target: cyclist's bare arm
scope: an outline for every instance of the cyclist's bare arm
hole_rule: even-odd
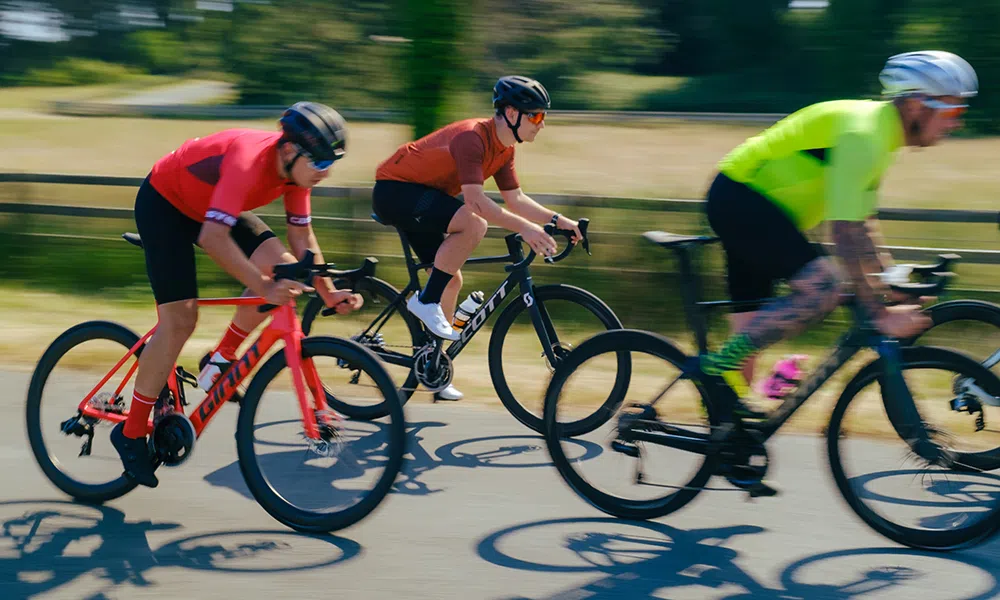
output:
[[[877,251],[864,222],[844,221],[833,221],[831,225],[837,255],[842,259],[850,279],[854,286],[854,291],[857,299],[867,311],[874,324],[884,333],[896,337],[905,338],[918,334],[930,325],[930,318],[915,312],[920,307],[913,305],[895,307],[891,310],[886,307],[884,299],[888,297],[890,289],[879,277],[869,275],[881,273],[881,266]]]
[[[311,250],[315,255],[314,264],[322,264],[326,263],[311,225],[293,225],[289,224],[287,228],[287,238],[294,260],[301,260],[307,250]],[[317,290],[325,290],[332,293],[337,290],[331,278],[317,278],[312,281]]]
[[[520,233],[523,239],[532,249],[541,254],[550,255],[556,251],[556,241],[538,225],[501,207],[485,194],[482,184],[462,184],[462,191],[465,202],[476,214],[483,218],[489,223]]]
[[[297,293],[308,290],[308,287],[293,281],[282,280],[277,290],[272,279],[261,272],[245,255],[230,235],[230,227],[224,224],[207,220],[202,226],[198,241],[199,246],[228,273],[237,279],[255,294],[266,298],[273,303],[281,304]]]
[[[531,224],[529,220],[502,207],[486,195],[483,185],[479,184],[463,184],[461,188],[465,204],[471,208],[476,214],[483,218],[489,223],[519,233]]]
[[[292,253],[297,261],[302,259],[308,249],[314,253],[314,264],[322,264],[326,262],[321,251],[313,229],[310,224],[300,225],[289,224],[287,228],[287,239]],[[360,308],[362,301],[362,297],[347,290],[341,291],[337,289],[332,279],[327,277],[322,278],[316,277],[311,281],[317,292],[329,308],[343,304],[343,310],[337,310],[342,314],[348,310]]]
[[[866,224],[869,237],[876,248],[882,247],[883,251],[877,251],[877,257],[883,272],[891,268],[894,264],[893,258],[889,252],[883,249],[886,246],[879,219],[873,216],[867,219]]]
[[[556,212],[541,205],[526,194],[519,188],[509,190],[501,190],[500,193],[506,205],[510,211],[521,216],[530,221],[542,224],[549,223]],[[582,239],[577,223],[563,216],[557,225],[562,229],[572,229],[575,233],[573,241],[578,241]]]
[[[889,289],[879,278],[871,276],[882,271],[881,264],[876,247],[870,236],[865,222],[857,221],[831,221],[831,230],[836,255],[841,258],[858,300],[866,309],[873,320],[884,316],[886,309],[883,299],[887,296]]]

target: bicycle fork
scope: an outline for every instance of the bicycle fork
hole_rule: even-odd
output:
[[[882,360],[883,368],[879,379],[884,407],[891,424],[896,432],[908,445],[913,453],[929,464],[945,467],[949,467],[953,459],[932,437],[933,430],[923,420],[916,406],[915,401],[903,376],[901,366],[901,354],[899,342],[895,340],[882,340],[876,348]]]

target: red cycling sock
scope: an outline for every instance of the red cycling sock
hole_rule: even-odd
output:
[[[141,394],[137,391],[134,391],[128,415],[123,430],[124,435],[129,438],[136,439],[145,437],[148,420],[151,411],[156,401],[156,397],[149,397]]]

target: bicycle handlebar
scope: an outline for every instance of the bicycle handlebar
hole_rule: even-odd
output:
[[[366,257],[361,267],[351,270],[334,270],[335,263],[314,264],[315,253],[311,250],[307,250],[302,259],[298,262],[279,264],[274,267],[274,280],[293,280],[307,284],[316,277],[347,278],[353,283],[362,278],[373,276],[378,260],[373,257]],[[258,312],[267,312],[279,307],[272,304],[263,304],[258,308]]]
[[[566,246],[563,251],[554,256],[549,256],[544,258],[545,262],[553,264],[566,258],[573,250],[576,244],[571,241],[576,231],[555,228],[552,224],[546,224],[543,228],[545,232],[551,236],[561,236],[565,238],[567,242]],[[589,219],[585,218],[581,218],[578,222],[578,227],[582,236],[582,245],[588,256],[592,256],[589,239],[587,232],[589,225]],[[517,263],[505,267],[505,272],[510,272],[524,268],[534,260],[537,255],[533,248],[524,259]],[[524,242],[519,233],[513,237],[519,242]]]
[[[940,254],[938,263],[927,265],[910,265],[910,272],[926,280],[933,280],[928,282],[917,282],[894,284],[890,284],[890,289],[896,292],[905,294],[915,298],[923,296],[936,296],[941,294],[947,286],[949,280],[957,275],[949,270],[950,266],[962,258],[958,254]]]

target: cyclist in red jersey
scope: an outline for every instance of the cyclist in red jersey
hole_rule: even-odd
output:
[[[143,244],[147,271],[156,302],[158,320],[157,331],[148,341],[140,357],[128,419],[113,429],[110,437],[123,462],[126,477],[152,488],[158,484],[145,435],[149,415],[182,349],[196,327],[198,311],[194,244],[200,246],[210,257],[247,287],[246,293],[264,297],[268,302],[279,305],[312,288],[293,281],[270,279],[274,265],[298,260],[311,249],[320,263],[324,261],[310,223],[310,189],[328,176],[333,163],[346,153],[346,123],[336,111],[319,103],[300,102],[285,111],[279,121],[280,132],[236,128],[189,140],[156,163],[137,193],[134,218]],[[241,342],[267,317],[254,306],[240,307],[219,346],[202,361],[203,375],[212,366],[224,373]],[[287,219],[289,252],[274,234],[251,210],[266,205],[283,195]],[[313,285],[326,304],[343,314],[361,306],[361,296],[337,289],[329,278],[314,280]]]
[[[373,210],[382,222],[405,232],[412,248],[422,262],[434,264],[423,290],[409,299],[407,309],[424,323],[432,333],[444,339],[453,340],[459,338],[451,323],[462,281],[461,267],[485,236],[488,223],[519,232],[526,243],[539,254],[550,255],[556,251],[556,241],[539,225],[551,222],[562,229],[575,231],[574,242],[582,239],[576,222],[538,204],[521,190],[514,165],[515,145],[522,142],[532,142],[544,127],[544,118],[551,104],[549,94],[538,81],[520,76],[505,76],[498,80],[493,89],[494,117],[484,119],[468,119],[450,124],[415,141],[404,144],[378,166],[373,194]],[[504,209],[484,193],[483,182],[493,176],[504,202]],[[451,385],[437,394],[439,398],[458,401],[463,395]],[[461,192],[463,200],[455,198]]]

